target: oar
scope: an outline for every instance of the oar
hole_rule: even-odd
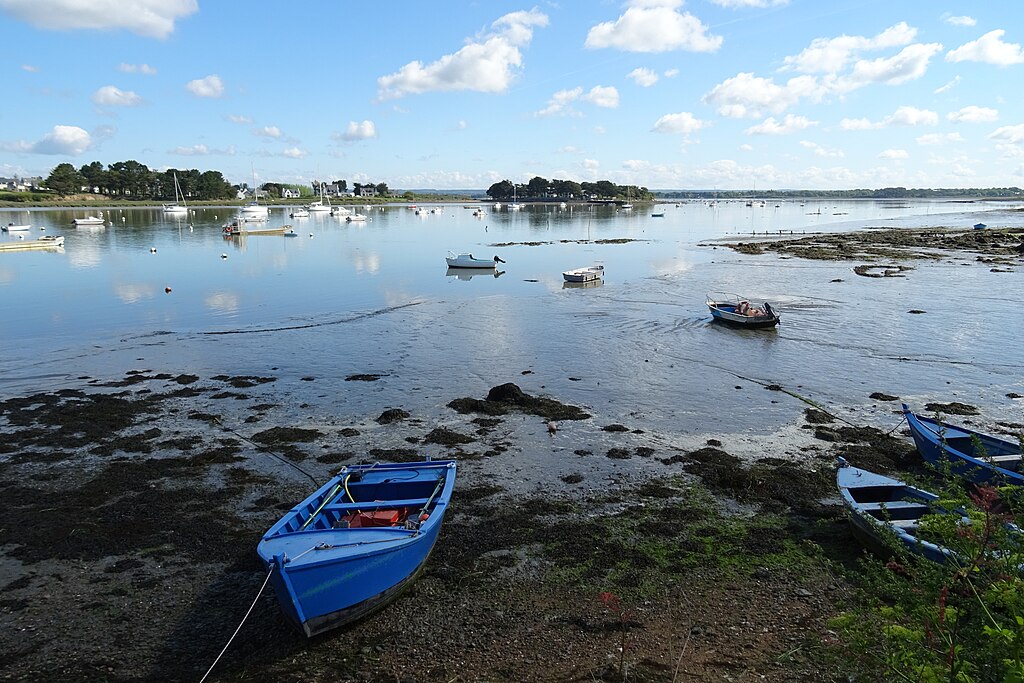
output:
[[[329,501],[333,499],[333,498],[340,489],[343,484],[339,483],[332,488],[324,498],[321,504],[301,526],[299,530],[304,530],[319,514]]]
[[[439,493],[441,491],[446,480],[446,476],[444,473],[438,478],[436,487],[421,509],[417,522],[423,523],[429,517],[429,513],[426,512],[433,500]]]

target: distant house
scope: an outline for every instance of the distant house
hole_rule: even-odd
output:
[[[17,192],[25,192],[42,187],[42,178],[37,176],[28,178],[0,178],[0,189]]]
[[[287,187],[282,190],[281,196],[285,199],[300,198],[301,194],[298,189],[288,188]]]
[[[363,185],[358,188],[358,197],[376,197],[377,195],[376,187],[373,185]]]

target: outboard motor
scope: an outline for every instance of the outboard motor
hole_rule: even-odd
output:
[[[500,256],[495,255],[494,257],[494,261],[497,263],[504,263],[506,262],[499,257]]]

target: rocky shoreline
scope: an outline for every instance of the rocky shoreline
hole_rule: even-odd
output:
[[[679,681],[756,674],[766,680],[834,681],[828,624],[850,594],[842,571],[859,557],[834,493],[831,464],[839,451],[859,465],[884,470],[911,466],[917,455],[905,437],[841,424],[819,409],[806,409],[796,440],[762,443],[759,457],[730,455],[731,445],[714,439],[689,449],[633,426],[609,424],[549,397],[530,397],[513,384],[497,386],[487,398],[453,398],[443,425],[394,409],[351,425],[306,425],[273,401],[273,377],[209,377],[137,370],[115,380],[82,380],[82,387],[0,401],[2,495],[0,571],[0,677],[11,680],[197,681],[216,658],[259,591],[264,577],[253,552],[263,530],[345,462],[416,459],[431,452],[461,461],[452,507],[433,554],[416,584],[392,605],[349,628],[308,641],[289,627],[267,590],[208,680],[473,681]],[[558,458],[544,474],[516,464],[545,449]],[[551,449],[567,431],[572,444]]]

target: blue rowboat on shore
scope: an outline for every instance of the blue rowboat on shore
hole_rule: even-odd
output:
[[[296,506],[268,530],[258,545],[257,553],[271,575],[270,580],[283,612],[308,638],[361,618],[389,602],[416,578],[435,544],[455,483],[456,461],[428,461],[422,462],[349,466]]]
[[[977,484],[998,484],[1024,485],[1021,447],[1019,442],[1009,441],[913,413],[906,404],[902,404],[902,409],[909,426],[918,451],[926,462],[938,467],[949,466],[952,473]]]
[[[886,552],[886,538],[893,536],[910,551],[932,561],[942,563],[953,556],[953,550],[918,537],[919,522],[924,515],[945,512],[932,505],[939,498],[936,494],[911,486],[905,482],[849,465],[844,459],[840,458],[837,474],[837,484],[854,533],[863,544],[873,550]]]

